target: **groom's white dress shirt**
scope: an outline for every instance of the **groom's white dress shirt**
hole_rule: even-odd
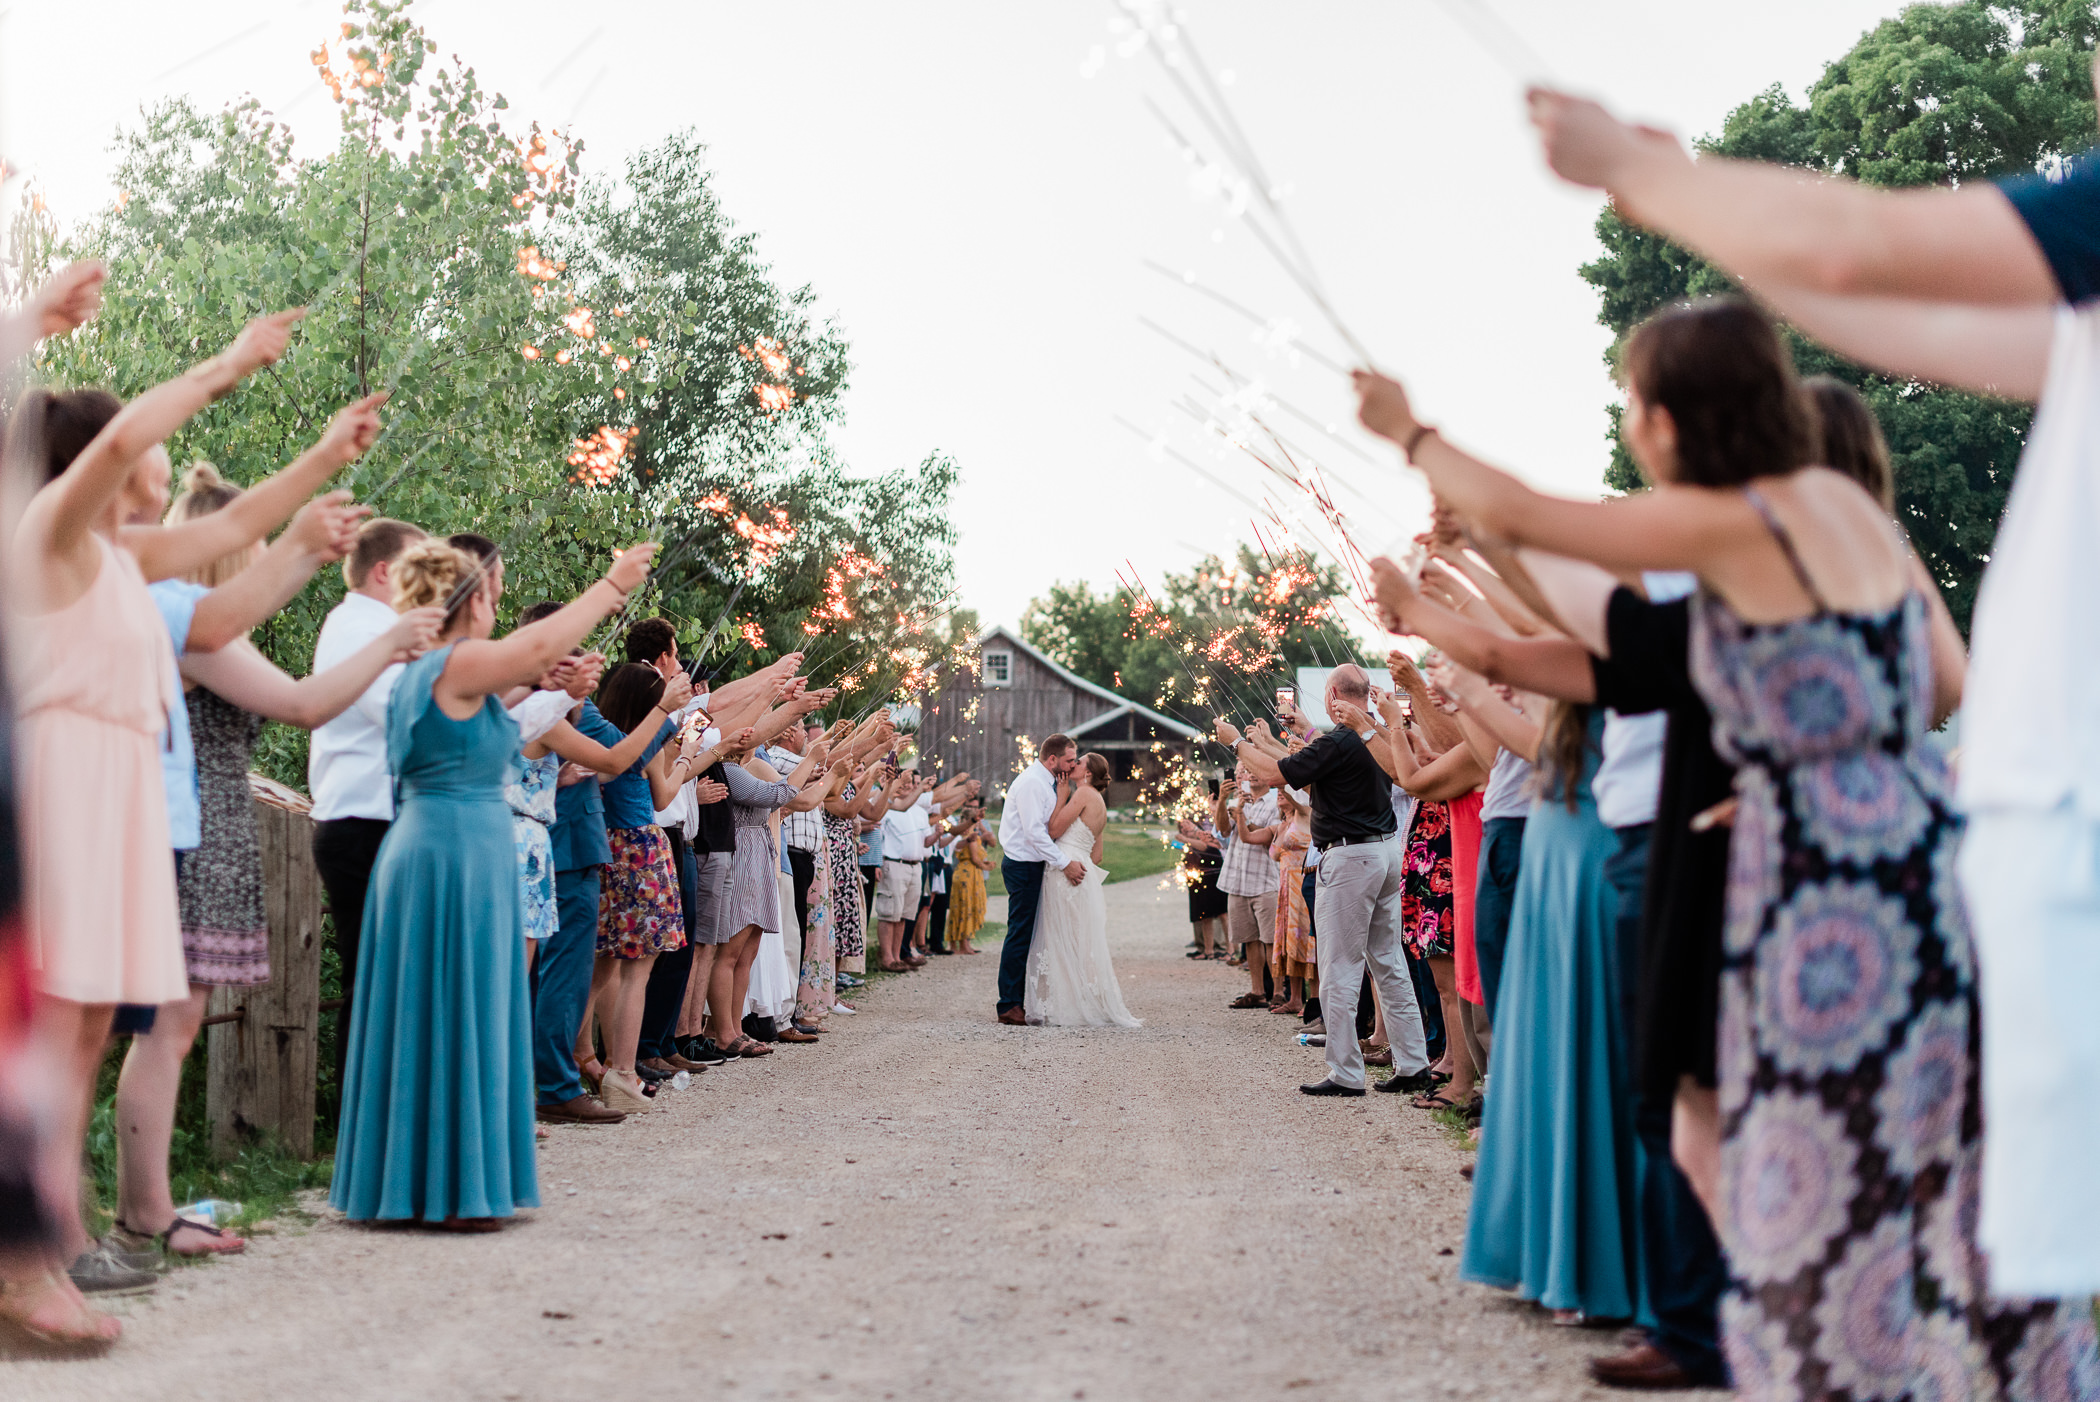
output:
[[[1020,862],[1044,862],[1063,868],[1069,860],[1048,833],[1047,825],[1056,810],[1056,778],[1037,760],[1008,787],[998,838],[1007,858]]]

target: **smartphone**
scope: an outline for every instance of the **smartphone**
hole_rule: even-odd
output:
[[[1280,686],[1276,689],[1276,703],[1279,709],[1295,706],[1296,692],[1294,687]]]

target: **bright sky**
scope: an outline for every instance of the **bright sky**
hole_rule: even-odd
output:
[[[1191,127],[1151,57],[1116,58],[1108,1],[806,0],[792,7],[670,0],[428,0],[416,8],[447,59],[456,51],[525,118],[574,123],[593,170],[686,125],[710,144],[722,199],[788,285],[810,284],[850,337],[855,367],[841,444],[851,464],[876,471],[951,452],[965,473],[956,507],[963,602],[1007,623],[1056,578],[1110,585],[1126,559],[1146,582],[1251,535],[1249,506],[1150,449],[1119,417],[1170,440],[1247,496],[1303,510],[1246,458],[1216,455],[1174,403],[1194,393],[1197,362],[1139,323],[1143,315],[1230,362],[1370,455],[1324,449],[1358,545],[1374,554],[1420,526],[1422,496],[1393,458],[1348,427],[1349,400],[1339,376],[1269,357],[1249,326],[1143,266],[1146,258],[1187,271],[1339,357],[1341,347],[1259,247],[1201,196],[1142,101],[1150,94]],[[1513,79],[1451,16],[1469,0],[1187,0],[1187,24],[1273,177],[1343,319],[1452,437],[1569,494],[1600,491],[1608,384],[1594,296],[1574,270],[1594,254],[1595,197],[1563,187],[1541,168]],[[338,23],[326,0],[102,0],[62,7],[17,1],[0,12],[0,151],[38,180],[62,220],[110,199],[108,138],[155,97],[186,92],[208,109],[252,91],[317,154],[334,139],[336,117],[307,57]],[[1605,96],[1622,110],[1692,134],[1713,130],[1729,107],[1777,81],[1797,95],[1896,0],[1587,0],[1496,0],[1496,11],[1568,84]]]

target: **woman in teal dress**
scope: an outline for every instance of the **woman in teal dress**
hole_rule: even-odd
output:
[[[1461,1273],[1465,1278],[1509,1290],[1556,1311],[1596,1319],[1631,1319],[1640,1305],[1636,1216],[1637,1148],[1625,1079],[1630,1030],[1622,1025],[1616,942],[1617,895],[1605,875],[1605,861],[1619,850],[1618,840],[1598,818],[1590,787],[1601,760],[1602,713],[1558,703],[1540,757],[1551,747],[1558,772],[1529,815],[1494,1023],[1494,1078],[1486,1098]]]
[[[377,856],[364,916],[331,1203],[353,1221],[409,1219],[460,1230],[494,1230],[520,1206],[536,1206],[533,1075],[521,896],[510,811],[503,792],[520,765],[519,731],[494,694],[535,679],[571,650],[646,577],[652,545],[627,550],[605,578],[557,613],[491,643],[495,604],[481,563],[439,539],[412,546],[394,567],[396,609],[442,603],[449,610],[439,648],[404,667],[392,691],[387,724],[388,759],[396,784],[396,815]]]

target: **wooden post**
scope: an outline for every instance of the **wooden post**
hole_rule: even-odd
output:
[[[272,981],[264,986],[215,988],[208,1005],[207,1016],[241,1013],[236,1019],[209,1027],[207,1107],[215,1151],[229,1153],[260,1132],[273,1135],[302,1159],[313,1154],[320,980],[322,889],[312,856],[310,806],[305,797],[251,774],[264,877]]]

